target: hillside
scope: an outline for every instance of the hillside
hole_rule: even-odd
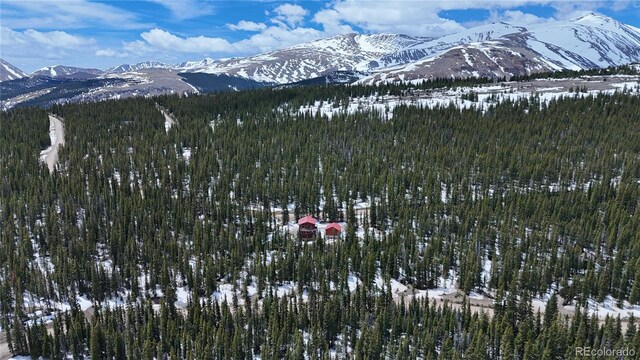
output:
[[[47,111],[29,106],[0,113],[0,163],[3,170],[0,191],[0,247],[0,333],[10,332],[12,353],[36,357],[197,358],[293,357],[382,358],[494,357],[517,353],[533,359],[544,352],[559,358],[581,346],[597,346],[601,340],[629,348],[640,344],[635,318],[640,315],[638,228],[640,125],[635,114],[640,106],[640,78],[628,69],[606,75],[558,76],[495,84],[482,79],[438,80],[412,85],[269,88],[191,96],[142,97],[85,104],[52,105]],[[315,232],[309,239],[300,238],[298,219],[312,215]],[[57,147],[57,159],[43,163],[41,150]],[[339,235],[329,236],[328,228],[338,228]],[[463,343],[452,344],[452,334]]]

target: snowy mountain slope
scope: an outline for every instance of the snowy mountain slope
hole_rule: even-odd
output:
[[[340,84],[350,84],[355,82],[362,78],[368,76],[368,73],[361,72],[353,70],[348,70],[344,71],[337,71],[330,73],[328,73],[322,76],[314,78],[302,80],[298,82],[291,83],[281,86],[284,87],[291,87],[300,86],[317,85]]]
[[[154,61],[147,61],[134,64],[122,64],[111,68],[104,71],[107,73],[114,74],[121,73],[132,72],[149,69],[169,69],[174,66],[160,62]]]
[[[250,57],[215,60],[207,58],[201,61],[184,63],[176,66],[182,72],[201,72],[242,77],[257,81],[283,84],[321,77],[339,71],[374,72],[371,76],[361,81],[365,83],[437,77],[493,76],[498,77],[564,69],[581,69],[614,66],[640,61],[640,33],[638,29],[602,15],[592,13],[581,17],[565,21],[551,21],[539,24],[520,26],[501,22],[482,25],[435,39],[391,34],[374,34],[366,35],[348,34],[297,45],[292,47]]]
[[[456,77],[479,76],[499,77],[528,74],[536,72],[569,69],[575,70],[622,65],[640,61],[640,30],[599,14],[590,14],[585,16],[566,21],[553,21],[524,28],[520,27],[516,32],[506,33],[491,40],[470,43],[448,48],[436,54],[408,64],[382,69],[359,82],[368,84],[377,83],[381,81],[403,81],[437,77]]]
[[[8,81],[17,79],[22,78],[28,76],[24,72],[11,64],[0,58],[0,81]]]
[[[214,73],[245,77],[255,80],[282,84],[296,82],[319,77],[339,71],[369,71],[400,64],[406,64],[461,44],[491,39],[507,34],[522,32],[524,28],[504,23],[496,23],[475,27],[461,32],[436,39],[393,34],[372,34],[368,35],[348,34],[297,45],[289,48],[245,58],[237,58],[217,61],[209,58],[199,62],[187,62],[177,66],[181,71]]]
[[[542,24],[532,28],[524,34],[527,38],[527,43],[530,48],[544,55],[560,68],[578,69],[614,66],[640,60],[640,31],[632,26],[626,25],[615,20],[601,15],[592,13],[569,21],[560,21],[549,24]]]
[[[253,86],[293,84],[344,83],[356,82],[368,84],[383,82],[418,80],[437,77],[505,77],[547,71],[606,67],[640,62],[640,29],[622,23],[602,15],[592,13],[575,19],[522,26],[502,22],[482,25],[435,39],[394,34],[346,34],[318,40],[270,52],[242,58],[214,59],[208,58],[171,65],[153,61],[120,65],[104,71],[57,65],[43,68],[30,75],[64,79],[120,79],[136,83],[134,95],[147,95],[160,92],[175,93],[199,91],[191,87],[186,91],[183,73],[200,73],[214,76],[192,76],[208,88],[243,83],[237,79],[247,80]],[[2,61],[2,81],[19,76],[25,75],[12,67],[12,73]],[[101,93],[113,93],[108,88]]]
[[[518,74],[549,71],[554,69],[547,62],[539,58],[538,54],[525,47],[515,46],[507,46],[496,40],[481,43],[461,45],[434,56],[419,60],[409,64],[382,70],[360,80],[360,84],[376,84],[381,82],[406,81],[437,78],[460,77],[485,77],[492,78],[507,77]]]
[[[55,103],[60,103],[96,101],[111,99],[120,99],[135,96],[155,96],[165,94],[180,94],[197,93],[198,89],[180,77],[177,72],[167,69],[147,69],[134,72],[96,78],[85,79],[70,77],[55,77],[41,76],[27,77],[12,81],[3,82],[0,86],[0,110],[5,110],[18,106],[48,106]]]
[[[243,77],[259,81],[284,84],[321,76],[328,73],[343,70],[356,70],[365,71],[379,66],[377,60],[383,56],[428,40],[427,38],[413,37],[405,35],[385,34],[364,35],[352,34],[347,34],[298,45],[288,48],[250,57],[214,61],[206,59],[199,63],[191,62],[182,64],[181,70],[187,72],[201,72]]]
[[[213,65],[216,64],[216,60],[210,58],[206,58],[200,61],[189,61],[181,63],[176,65],[175,68],[188,72],[198,72],[198,71]]]
[[[502,22],[497,23],[486,24],[464,30],[460,32],[443,36],[426,42],[418,43],[385,56],[381,57],[380,62],[382,66],[388,66],[404,64],[431,56],[456,46],[471,43],[492,40],[510,34],[526,31],[526,28],[517,26]]]
[[[103,70],[87,68],[83,68],[60,65],[55,65],[53,66],[48,66],[37,70],[30,74],[31,77],[36,76],[45,76],[55,78],[74,78],[83,79],[94,78],[99,76],[103,74]]]

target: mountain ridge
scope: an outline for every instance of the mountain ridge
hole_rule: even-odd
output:
[[[78,78],[83,79],[96,77],[102,74],[104,71],[99,69],[89,68],[85,68],[61,65],[55,65],[51,66],[47,66],[39,69],[33,72],[29,75],[30,77],[39,76],[46,76],[54,78]]]
[[[24,83],[24,94],[31,96],[42,96],[34,92],[34,83],[41,90],[58,86],[60,82],[52,81],[48,86],[46,79],[109,80],[104,82],[76,83],[87,95],[73,98],[87,99],[106,98],[133,96],[150,96],[163,93],[192,93],[227,90],[232,91],[253,87],[316,84],[376,84],[394,82],[413,82],[437,78],[462,78],[466,77],[507,78],[542,72],[602,68],[640,62],[640,29],[634,27],[597,13],[593,13],[567,20],[520,25],[501,22],[481,25],[437,38],[385,33],[373,34],[348,33],[251,56],[219,59],[210,58],[173,64],[151,61],[120,65],[104,70],[57,65],[41,68],[28,76],[3,60],[0,81],[14,81],[26,76],[43,78],[35,82],[26,81],[11,87],[13,92]],[[113,79],[120,79],[121,88],[114,87]],[[109,83],[109,88],[98,86]]]
[[[360,81],[360,83],[371,84],[381,82],[408,81],[451,76],[459,77],[472,76],[507,77],[548,71],[589,69],[623,65],[640,61],[640,32],[635,28],[599,14],[593,13],[565,21],[556,21],[519,27],[520,31],[507,33],[496,38],[458,45],[410,63],[378,72]],[[458,61],[463,56],[464,62]]]
[[[436,38],[386,33],[365,34],[349,33],[313,41],[250,56],[221,59],[207,58],[200,60],[171,64],[154,61],[146,61],[134,64],[123,64],[104,70],[55,65],[36,70],[30,76],[70,77],[87,78],[132,72],[149,69],[168,69],[180,72],[197,72],[238,77],[260,82],[286,84],[329,75],[339,71],[370,72],[370,80],[397,81],[445,76],[460,77],[481,74],[497,77],[526,74],[531,72],[570,69],[574,70],[622,65],[640,61],[640,29],[634,27],[598,13],[589,13],[572,19],[561,21],[555,20],[538,24],[522,25],[505,22],[497,22],[481,25]],[[484,68],[470,69],[463,63],[455,60],[461,56],[465,57],[467,65],[474,67],[474,59],[495,63],[506,61],[510,70],[506,71],[498,63],[489,70]],[[523,62],[509,58],[508,53],[520,57],[530,57]],[[441,70],[418,69],[420,64]],[[451,62],[453,67],[448,75],[445,70],[449,68],[446,62]]]

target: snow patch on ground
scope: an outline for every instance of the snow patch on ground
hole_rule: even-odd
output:
[[[175,306],[178,308],[186,308],[189,303],[191,297],[189,292],[187,288],[185,287],[178,287],[176,290],[176,296],[177,300],[175,302]]]
[[[478,109],[484,111],[501,102],[508,101],[514,102],[523,99],[529,99],[533,96],[539,98],[542,105],[561,98],[596,96],[603,94],[611,94],[625,90],[629,93],[638,95],[640,91],[639,77],[623,78],[615,78],[608,76],[608,82],[598,83],[598,89],[575,92],[568,91],[570,87],[556,86],[534,86],[529,83],[509,82],[498,85],[493,84],[474,87],[463,87],[436,89],[425,91],[417,91],[410,96],[374,95],[363,97],[351,98],[344,102],[336,103],[332,101],[316,101],[310,105],[302,106],[297,110],[297,114],[308,114],[312,116],[325,116],[329,118],[336,116],[366,112],[373,112],[385,119],[392,119],[396,106],[416,106],[424,108],[433,108],[453,106],[460,109]],[[579,86],[587,87],[595,85],[594,77],[574,79],[560,79],[568,83],[572,82],[575,88]],[[471,94],[477,95],[477,101],[470,101],[462,96]]]
[[[185,147],[182,151],[182,157],[187,163],[189,162],[191,158],[192,152],[191,148]]]
[[[617,300],[608,295],[603,302],[599,303],[593,299],[588,299],[588,312],[590,316],[596,316],[601,319],[605,318],[606,316],[613,317],[619,316],[623,319],[629,318],[632,314],[636,318],[640,317],[640,305],[632,305],[628,302],[624,301],[622,308],[618,307]],[[565,306],[569,310],[572,306]]]

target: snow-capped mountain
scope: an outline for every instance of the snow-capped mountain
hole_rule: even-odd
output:
[[[131,65],[123,64],[107,70],[87,69],[57,65],[43,68],[31,74],[62,78],[80,78],[111,77],[121,74],[151,69],[166,69],[186,73],[204,73],[243,78],[262,83],[285,84],[314,79],[345,71],[353,71],[371,74],[360,81],[364,83],[444,77],[486,76],[499,77],[565,69],[581,69],[614,66],[640,61],[640,29],[619,22],[603,15],[592,13],[575,19],[522,26],[501,22],[482,25],[434,39],[394,34],[345,34],[301,44],[286,48],[252,56],[226,59],[206,59],[170,65],[152,60]]]
[[[74,85],[74,91],[92,95],[73,95],[77,98],[96,98],[95,94],[120,97],[172,93],[202,92],[279,85],[290,86],[333,83],[351,83],[376,84],[381,82],[416,81],[437,77],[501,77],[567,69],[577,70],[640,63],[640,29],[599,14],[592,13],[574,19],[521,26],[502,22],[482,25],[436,39],[394,34],[345,34],[252,56],[226,59],[206,59],[172,65],[151,61],[130,65],[120,65],[107,70],[89,69],[56,65],[36,70],[31,76],[51,80],[51,87],[69,86],[65,80],[81,81]],[[17,79],[11,93],[29,92],[40,97],[43,86],[40,82],[36,90],[29,81]],[[2,82],[26,75],[3,61],[0,74]],[[69,97],[68,92],[60,91],[60,98]],[[123,89],[115,89],[120,82]],[[80,82],[85,79],[97,81]],[[104,84],[110,88],[100,88]]]
[[[178,64],[175,67],[182,70],[186,72],[198,72],[198,70],[201,70],[213,65],[216,63],[216,60],[210,58],[206,58],[200,61],[189,61]]]
[[[379,60],[383,67],[404,64],[425,58],[449,49],[456,46],[465,44],[491,40],[510,34],[526,31],[525,28],[502,22],[497,23],[487,24],[467,29],[463,31],[443,36],[442,37],[419,43],[388,55],[384,56]]]
[[[602,15],[592,13],[584,16],[566,21],[555,21],[523,27],[512,27],[513,31],[506,31],[501,35],[482,41],[470,42],[447,48],[442,38],[435,41],[440,42],[443,50],[434,54],[410,63],[381,70],[362,80],[361,83],[376,83],[381,81],[416,80],[437,77],[466,76],[501,77],[567,69],[575,70],[622,65],[640,61],[640,29],[622,23]],[[446,37],[459,39],[457,34]]]
[[[106,70],[106,73],[120,73],[131,72],[148,69],[167,69],[172,68],[172,65],[166,64],[161,62],[153,61],[147,61],[134,64],[122,64],[111,68]]]
[[[17,79],[22,78],[28,76],[24,72],[11,64],[0,58],[0,81],[8,81]]]
[[[384,56],[429,40],[428,38],[391,34],[375,34],[369,35],[347,34],[302,44],[284,49],[245,58],[236,58],[218,61],[206,59],[201,62],[190,62],[181,64],[180,70],[187,72],[201,72],[243,77],[258,81],[284,84],[317,77],[340,70],[351,70],[366,71],[379,67],[378,60]]]
[[[103,74],[103,70],[87,68],[83,68],[60,65],[55,65],[53,66],[48,66],[37,70],[30,74],[30,76],[45,76],[53,78],[77,78],[79,79],[94,78]]]
[[[176,67],[183,72],[200,72],[242,77],[257,81],[285,84],[319,77],[339,71],[359,71],[372,73],[370,77],[360,81],[366,83],[440,77],[490,76],[499,77],[565,69],[582,69],[614,66],[640,61],[640,30],[602,15],[593,13],[575,19],[522,26],[501,22],[483,25],[434,39],[393,34],[376,34],[366,35],[348,34],[315,41],[250,57],[218,60],[208,59],[180,64]]]
[[[627,25],[608,17],[592,13],[569,21],[560,21],[552,23],[542,24],[531,29],[525,33],[528,47],[541,54],[553,63],[557,69],[568,68],[578,69],[604,67],[640,61],[640,29]]]

